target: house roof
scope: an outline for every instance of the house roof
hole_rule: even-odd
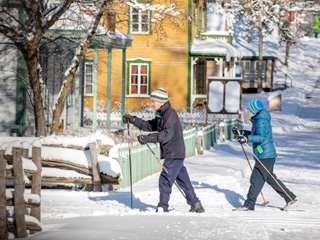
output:
[[[222,57],[226,57],[227,62],[228,60],[229,62],[231,58],[238,58],[239,53],[238,52],[233,46],[226,42],[225,41],[208,38],[209,39],[203,40],[198,40],[196,39],[194,40],[190,50],[191,56],[198,56],[215,57],[219,56]]]
[[[69,8],[51,28],[47,31],[46,35],[50,37],[56,36],[60,34],[65,37],[76,38],[84,38],[90,34],[89,28],[90,29],[95,18],[94,15],[89,15],[85,13],[80,9],[78,5],[74,4]],[[125,48],[132,45],[133,37],[132,37],[117,30],[114,32],[106,28],[101,24],[96,28],[96,35],[92,42],[91,46],[96,45],[100,48]]]

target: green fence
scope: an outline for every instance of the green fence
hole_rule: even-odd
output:
[[[233,127],[237,127],[239,129],[243,129],[243,121],[239,119],[231,119],[229,120],[225,120],[224,123],[224,141],[235,139],[234,133],[233,135],[232,130]]]
[[[131,155],[132,175],[132,182],[133,184],[146,177],[160,171],[162,167],[146,145],[141,145],[135,142],[130,148]],[[130,185],[130,176],[129,155],[129,151],[128,147],[124,146],[118,149],[118,161],[121,168],[122,174],[122,180],[117,188],[124,188]],[[149,145],[155,153],[160,160],[160,148],[159,144],[149,144]],[[163,162],[163,160],[160,161]]]
[[[216,123],[213,124],[202,129],[202,150],[208,150],[212,147],[214,146],[214,145],[217,141],[217,130]]]
[[[133,184],[144,178],[157,172],[161,171],[162,167],[146,145],[141,145],[135,142],[130,148],[131,155],[132,173],[132,184]],[[130,177],[129,154],[129,150],[127,146],[124,145],[118,148],[118,161],[121,168],[122,174],[122,180],[117,188],[117,189],[124,188],[130,186]],[[186,149],[186,157],[195,156],[196,136],[197,132],[195,128],[190,130],[183,132]],[[160,144],[149,144],[149,145],[155,153],[160,160]],[[163,160],[160,161],[163,163]]]
[[[197,130],[194,128],[183,132],[184,139],[186,152],[186,158],[189,157],[193,156],[195,155],[196,143]]]

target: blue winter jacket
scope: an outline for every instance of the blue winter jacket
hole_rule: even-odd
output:
[[[263,109],[250,119],[252,123],[252,127],[251,132],[249,131],[243,131],[243,135],[247,137],[248,141],[248,142],[252,142],[253,150],[254,154],[260,159],[272,158],[276,158],[277,156],[275,148],[273,144],[272,129],[270,121],[271,121],[271,116],[269,112],[265,109]],[[254,158],[256,161],[255,157]]]

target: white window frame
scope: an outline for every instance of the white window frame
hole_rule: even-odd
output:
[[[94,71],[94,66],[93,62],[85,62],[84,77],[84,96],[88,97],[92,97],[93,96],[93,92],[94,74],[93,75]],[[87,75],[91,75],[92,80],[91,84],[87,83]],[[87,93],[87,85],[91,85],[92,87],[92,91],[91,93]],[[91,65],[92,67],[92,72],[90,73],[87,72],[87,65]]]
[[[147,63],[130,63],[129,66],[130,71],[129,78],[129,96],[140,97],[149,97],[148,91],[149,89],[150,80],[149,71],[149,64]],[[147,72],[146,77],[147,75],[147,82],[146,86],[147,92],[146,94],[141,94],[141,84],[139,80],[141,79],[141,74],[142,76],[141,70],[141,66],[147,66]],[[131,93],[132,85],[131,81],[132,77],[132,65],[136,65],[138,66],[137,83],[137,93]]]
[[[132,7],[130,9],[130,34],[150,34],[150,24],[151,26],[150,19],[150,12],[149,10],[145,11],[143,11],[140,9],[136,9]],[[133,22],[133,10],[138,10],[138,22],[134,22],[139,25],[138,26],[139,30],[137,31],[133,31],[133,26],[132,28]],[[146,22],[142,22],[142,12],[147,12],[147,14],[148,18]],[[148,26],[148,30],[146,31],[142,31],[142,24],[147,24]],[[135,14],[136,16],[136,13]]]

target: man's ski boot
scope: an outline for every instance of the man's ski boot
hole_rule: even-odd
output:
[[[191,206],[191,208],[189,212],[201,213],[205,212],[205,210],[202,205],[200,201],[197,202]]]

